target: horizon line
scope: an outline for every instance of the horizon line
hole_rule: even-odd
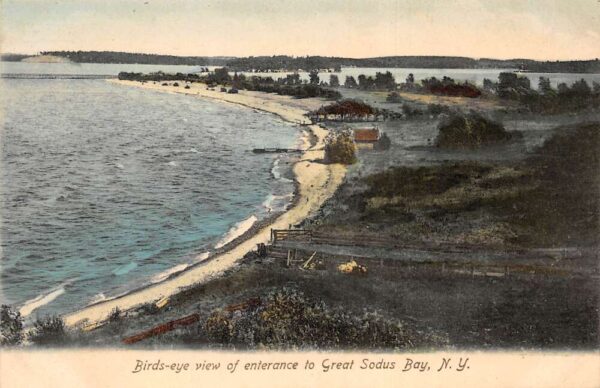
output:
[[[548,58],[542,59],[519,57],[507,57],[503,58],[497,57],[482,57],[459,55],[438,55],[416,54],[399,54],[361,57],[339,56],[332,55],[312,54],[297,55],[287,54],[270,54],[238,56],[234,55],[203,55],[193,54],[189,55],[141,52],[131,51],[107,50],[93,49],[95,50],[69,49],[62,49],[58,50],[42,50],[48,52],[54,51],[59,52],[107,52],[131,54],[146,55],[157,55],[177,57],[193,57],[216,58],[240,58],[263,57],[268,57],[285,56],[295,58],[316,57],[333,58],[350,59],[354,60],[399,57],[421,57],[444,58],[461,58],[477,60],[493,60],[504,61],[529,60],[543,62],[559,62],[582,61],[599,61],[599,57],[584,59],[550,59]],[[4,52],[0,51],[0,55],[22,55],[35,56],[42,55],[40,51],[33,53]]]

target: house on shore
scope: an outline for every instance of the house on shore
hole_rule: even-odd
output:
[[[379,141],[381,137],[381,134],[378,128],[374,127],[375,128],[358,128],[353,130],[353,138],[355,143],[358,148],[373,149]]]

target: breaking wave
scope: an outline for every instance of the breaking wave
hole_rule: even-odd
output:
[[[217,249],[222,247],[236,239],[238,237],[242,235],[251,228],[258,219],[254,214],[248,218],[234,225],[223,237],[215,246]]]
[[[22,317],[26,317],[30,315],[33,311],[41,307],[50,303],[61,295],[65,293],[65,286],[71,282],[67,282],[47,292],[25,302],[19,310]]]
[[[158,283],[168,278],[172,275],[183,271],[187,268],[188,268],[189,264],[185,263],[174,266],[156,275],[151,279],[151,283]]]

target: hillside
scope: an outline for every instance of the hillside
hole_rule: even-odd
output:
[[[68,58],[71,62],[82,63],[154,64],[169,65],[209,66],[227,66],[234,70],[241,71],[269,71],[286,70],[291,71],[321,69],[337,69],[344,67],[414,68],[479,69],[499,68],[504,69],[520,69],[524,71],[539,72],[588,73],[600,73],[600,63],[599,59],[574,61],[539,61],[528,59],[512,59],[504,60],[485,58],[477,59],[465,57],[441,56],[392,56],[368,58],[355,58],[312,56],[297,57],[284,55],[274,56],[253,56],[240,58],[220,56],[215,57],[193,56],[182,56],[104,51],[44,51],[39,54]],[[15,54],[3,54],[2,61],[19,61],[28,56]]]

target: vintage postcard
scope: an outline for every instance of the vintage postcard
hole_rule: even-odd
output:
[[[593,0],[321,0],[1,0],[0,121],[0,386],[196,386],[200,383],[229,386],[513,386],[600,387],[600,264],[600,2]]]

